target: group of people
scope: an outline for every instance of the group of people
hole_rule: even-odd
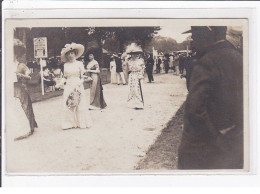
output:
[[[111,83],[121,85],[119,84],[127,85],[129,81],[129,76],[131,72],[130,68],[129,67],[129,60],[130,62],[133,56],[130,55],[125,52],[126,53],[120,54],[113,54],[111,57],[110,67],[111,77]],[[139,60],[140,58],[143,62],[145,67],[145,71],[143,72],[146,72],[148,77],[148,83],[150,83],[154,81],[153,74],[154,60],[151,54],[147,54],[146,53],[145,58],[141,52],[136,56]]]
[[[59,57],[51,57],[49,58],[44,59],[28,60],[30,61],[26,62],[26,66],[28,67],[30,74],[31,72],[33,82],[36,81],[34,82],[40,83],[41,81],[40,77],[42,72],[43,74],[43,76],[44,88],[45,92],[49,92],[54,91],[56,90],[55,85],[58,84],[59,84],[63,77],[63,64]],[[41,73],[40,67],[42,66],[43,68],[43,72],[42,71]]]
[[[64,76],[63,77],[63,73],[61,67],[58,67],[55,69],[47,66],[43,68],[43,77],[45,92],[51,91],[55,91],[56,90],[55,86],[61,82]],[[62,87],[61,89],[63,89]],[[40,80],[39,81],[40,83]]]
[[[122,83],[123,85],[127,85],[128,81],[128,73],[129,71],[127,61],[126,59],[125,61],[123,57],[116,54],[113,54],[111,57],[110,67],[111,77],[111,82],[112,84],[116,84],[120,85]]]
[[[163,69],[166,74],[171,71],[176,75],[184,74],[185,65],[187,60],[191,55],[191,53],[184,52],[182,53],[176,53],[170,54],[166,53],[165,55],[161,56],[160,56],[155,60],[156,64],[156,73],[159,74]]]
[[[243,168],[243,73],[243,61],[241,53],[229,42],[226,39],[226,34],[227,28],[224,26],[192,26],[190,30],[184,33],[192,33],[194,55],[190,55],[184,60],[181,55],[177,57],[179,62],[180,73],[183,73],[183,66],[186,70],[186,78],[189,80],[187,84],[189,91],[185,104],[184,111],[184,127],[178,154],[178,165],[179,169],[238,169]],[[106,107],[107,105],[104,99],[103,88],[101,83],[99,63],[94,59],[93,53],[88,55],[89,60],[85,69],[82,61],[77,60],[84,52],[84,46],[75,43],[65,45],[61,52],[61,58],[64,63],[64,76],[63,81],[56,85],[56,87],[64,86],[63,103],[63,112],[62,129],[77,128],[87,128],[93,126],[89,109],[101,109]],[[131,57],[123,61],[121,56],[113,55],[111,63],[111,72],[115,70],[117,77],[117,81],[122,78],[123,84],[127,83],[123,69],[123,63],[127,61],[129,93],[127,101],[130,108],[139,109],[144,109],[144,99],[142,90],[145,70],[147,73],[149,82],[153,81],[153,71],[154,59],[149,55],[145,61],[139,54],[144,52],[141,47],[133,43],[126,48],[126,53]],[[17,55],[17,59],[19,63],[16,72],[19,85],[15,91],[15,97],[20,100],[21,106],[27,117],[30,130],[29,134],[16,138],[16,140],[30,136],[38,126],[34,114],[30,95],[26,87],[26,80],[30,79],[28,68],[25,64],[23,55]],[[91,82],[90,95],[90,104],[87,103],[87,99],[83,84],[86,81]],[[166,64],[165,68],[166,74],[168,69],[168,57],[165,57]]]
[[[104,98],[103,87],[101,81],[99,63],[94,59],[94,54],[90,53],[88,55],[88,61],[85,68],[82,61],[77,60],[84,52],[84,46],[80,44],[73,43],[65,45],[61,52],[61,59],[64,64],[64,72],[59,83],[55,84],[55,88],[64,88],[63,99],[63,118],[61,122],[61,129],[82,128],[88,128],[93,125],[90,114],[90,110],[97,110],[104,109],[107,105]],[[142,93],[142,89],[144,74],[144,63],[143,59],[139,58],[139,54],[143,52],[140,46],[133,43],[127,47],[126,52],[132,57],[128,61],[128,67],[130,71],[129,76],[129,95],[127,100],[129,108],[140,109],[144,109],[144,102]],[[31,73],[29,69],[26,65],[24,54],[20,56],[16,54],[18,63],[16,74],[19,86],[15,88],[15,97],[19,99],[23,109],[28,119],[31,131],[24,135],[17,137],[15,140],[23,139],[33,134],[34,130],[38,127],[33,110],[31,98],[27,88],[27,81],[31,79],[30,75]],[[84,82],[91,82],[90,93],[90,101],[89,105],[83,85]],[[122,61],[118,59],[114,61]],[[119,75],[123,77],[123,75],[119,73]]]

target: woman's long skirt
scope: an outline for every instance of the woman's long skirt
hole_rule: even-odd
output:
[[[111,71],[111,83],[113,84],[117,84],[117,78],[116,67],[113,67]]]
[[[128,68],[123,66],[123,71],[126,83],[130,82],[128,81],[129,77],[128,71],[129,72]]]
[[[138,79],[140,72],[131,72],[129,75],[129,86],[130,92],[128,96],[128,106],[129,108],[142,109],[144,108],[143,91],[143,79]]]
[[[93,109],[97,109],[95,108],[101,109],[105,108],[107,105],[104,99],[103,93],[103,89],[101,81],[100,75],[92,72],[91,77],[93,80],[90,89],[90,108]]]
[[[89,111],[88,106],[87,99],[83,84],[82,83],[79,87],[78,84],[81,80],[77,77],[73,77],[75,78],[71,78],[67,79],[66,85],[64,88],[63,100],[64,100],[63,104],[64,108],[64,115],[62,121],[62,129],[79,128],[88,128],[92,126],[92,122]],[[68,108],[66,104],[67,99],[70,94],[77,86],[78,88],[81,93],[80,98],[80,102],[78,106],[73,108]]]
[[[32,105],[32,102],[28,91],[26,87],[20,86],[19,86],[15,88],[15,97],[19,99],[20,101],[20,105],[22,108],[29,122],[31,132],[33,132],[35,128],[38,128],[37,122],[35,121],[35,117]]]

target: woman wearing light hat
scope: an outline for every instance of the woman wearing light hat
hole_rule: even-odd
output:
[[[87,99],[83,85],[85,76],[83,75],[85,71],[84,66],[82,62],[77,60],[84,52],[84,46],[80,44],[72,43],[70,44],[66,44],[64,49],[62,49],[61,54],[61,61],[65,62],[64,67],[64,77],[66,80],[66,84],[64,88],[64,95],[63,93],[64,101],[64,114],[62,122],[62,129],[79,128],[86,128],[91,127],[92,123],[89,112],[88,107]]]
[[[134,43],[133,43],[126,48],[126,53],[131,55],[131,58],[128,63],[129,67],[129,71],[131,72],[129,75],[129,82],[130,92],[128,96],[128,107],[130,108],[139,109],[143,109],[144,107],[143,90],[142,92],[143,85],[144,73],[145,67],[144,60],[140,58],[139,59],[139,54],[143,52],[142,48]]]

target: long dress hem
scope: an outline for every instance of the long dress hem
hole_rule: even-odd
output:
[[[90,75],[93,80],[91,84],[90,91],[90,105],[94,107],[100,108],[102,109],[106,107],[107,105],[104,98],[103,93],[103,88],[100,75],[99,73],[90,73]],[[88,63],[87,68],[89,70],[94,70],[99,69],[98,62],[94,60]]]
[[[129,69],[131,72],[129,76],[129,86],[130,92],[128,96],[128,107],[131,108],[138,109],[142,109],[144,108],[143,91],[143,73],[145,68],[143,60],[139,59],[134,61],[130,60],[129,63]]]

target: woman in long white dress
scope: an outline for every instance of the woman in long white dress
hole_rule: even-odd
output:
[[[144,72],[145,68],[144,60],[138,57],[139,55],[142,51],[141,47],[137,46],[136,44],[132,43],[127,49],[127,53],[131,55],[131,58],[128,63],[129,67],[129,71],[131,72],[129,75],[129,82],[130,92],[128,96],[128,107],[130,108],[139,109],[143,109],[144,107],[143,87]]]
[[[114,56],[110,57],[112,58],[112,62],[111,60],[110,65],[111,79],[111,83],[113,84],[117,84],[117,79],[116,66],[115,57]]]
[[[66,80],[66,84],[64,88],[64,92],[63,96],[64,100],[63,104],[64,110],[64,115],[62,121],[62,129],[79,128],[88,128],[92,126],[92,122],[89,111],[88,106],[87,99],[83,84],[84,82],[84,75],[85,71],[83,63],[75,59],[79,58],[83,54],[84,50],[84,46],[76,43],[71,43],[73,44],[68,44],[62,49],[61,54],[61,58],[64,63],[65,61],[64,68],[64,77]]]

